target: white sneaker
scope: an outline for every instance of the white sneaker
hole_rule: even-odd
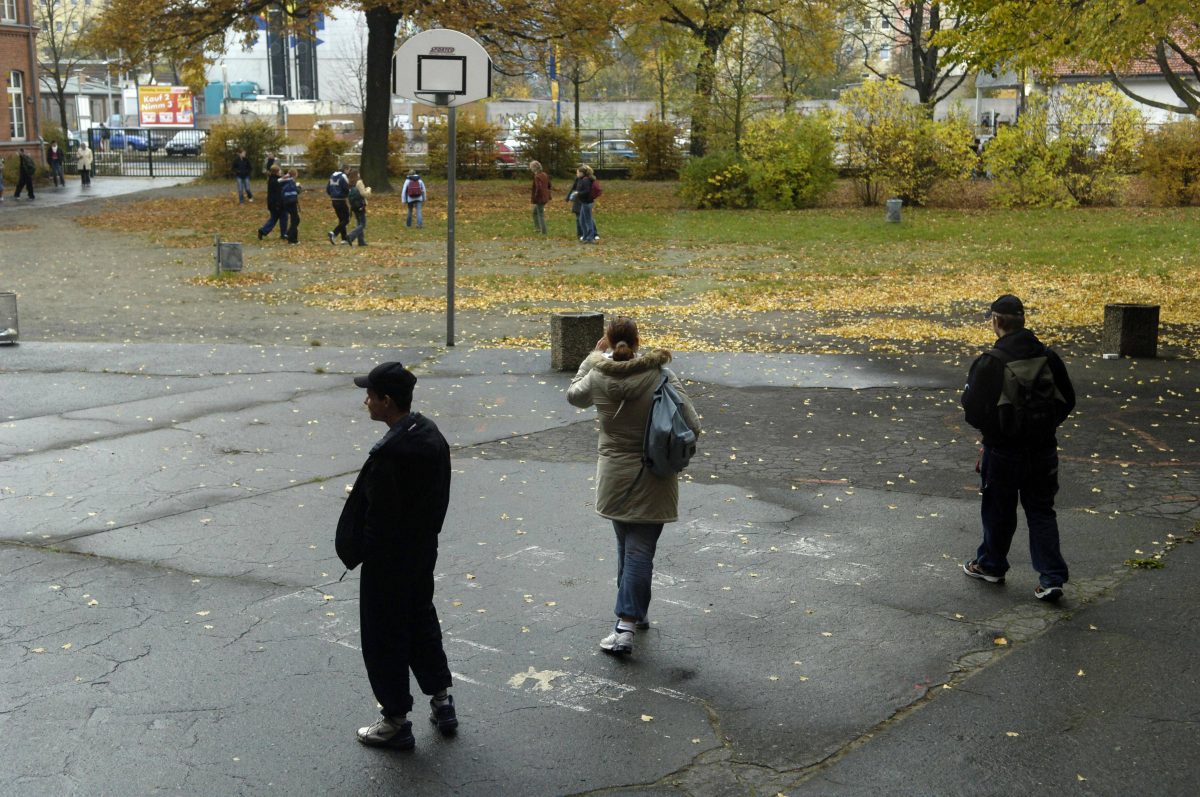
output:
[[[616,655],[630,655],[633,651],[633,643],[634,633],[630,631],[619,631],[614,629],[612,633],[600,641],[600,648],[608,653]]]
[[[356,733],[358,741],[368,746],[385,747],[390,747],[398,749],[412,749],[415,745],[415,739],[412,733],[412,723],[408,721],[400,721],[390,717],[384,717],[372,725],[359,728]]]

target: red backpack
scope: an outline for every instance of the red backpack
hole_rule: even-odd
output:
[[[590,197],[593,201],[602,195],[602,188],[598,180],[593,178],[590,191]]]
[[[410,179],[408,188],[407,189],[407,197],[410,199],[419,199],[423,193],[419,180],[414,179]]]

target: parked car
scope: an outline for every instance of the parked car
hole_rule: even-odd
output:
[[[167,155],[188,156],[196,156],[200,155],[202,147],[207,135],[207,131],[196,129],[177,131],[165,147]]]
[[[585,163],[602,167],[609,166],[621,167],[628,166],[628,162],[636,157],[633,140],[625,139],[605,139],[585,146],[581,151],[581,159]]]
[[[513,147],[503,141],[498,140],[494,142],[494,149],[495,153],[494,160],[496,166],[501,168],[516,165],[516,152]]]

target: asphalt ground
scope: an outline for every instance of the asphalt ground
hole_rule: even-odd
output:
[[[707,430],[681,487],[681,516],[659,543],[650,630],[638,634],[633,658],[613,660],[595,646],[609,628],[615,587],[612,531],[591,509],[596,429],[592,414],[569,407],[563,394],[570,375],[551,371],[547,351],[55,340],[46,335],[0,351],[0,794],[644,794],[649,795],[1004,794],[1019,790],[1092,794],[1193,794],[1197,776],[1196,532],[1200,516],[1196,412],[1200,375],[1191,360],[1111,361],[1065,352],[1081,401],[1061,433],[1060,526],[1072,580],[1060,605],[1039,604],[1020,529],[1004,587],[967,580],[958,568],[978,544],[977,445],[956,404],[966,365],[941,358],[678,353],[677,365]],[[407,754],[361,748],[352,733],[376,713],[358,650],[357,572],[344,575],[331,543],[346,487],[384,427],[369,421],[349,377],[389,358],[418,368],[416,407],[437,421],[453,446],[454,487],[437,570],[437,597],[462,725],[457,738],[441,739],[416,711],[417,749]],[[67,219],[42,266],[55,269],[75,231]]]

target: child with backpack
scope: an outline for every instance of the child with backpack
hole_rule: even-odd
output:
[[[289,244],[298,244],[298,228],[300,220],[298,201],[302,188],[297,181],[297,173],[296,169],[290,169],[285,175],[281,176],[279,183],[280,199],[283,210],[288,215],[287,234]]]
[[[1032,564],[1040,578],[1033,595],[1041,601],[1058,601],[1068,578],[1068,567],[1061,554],[1054,498],[1059,486],[1056,429],[1075,407],[1075,393],[1062,359],[1025,327],[1024,305],[1018,297],[1007,293],[993,302],[988,313],[997,343],[973,363],[961,400],[967,423],[982,432],[983,446],[978,468],[981,478],[983,540],[974,558],[961,565],[965,576],[995,584],[1003,583],[1009,566],[1007,556],[1017,526],[1017,502],[1023,506],[1027,520]]]
[[[636,324],[631,318],[619,317],[611,320],[593,352],[583,361],[567,392],[568,402],[579,409],[595,405],[600,423],[599,452],[596,480],[595,511],[613,524],[617,542],[617,571],[616,626],[599,644],[604,652],[616,655],[631,655],[636,629],[647,629],[654,555],[664,524],[678,520],[678,467],[685,465],[690,451],[676,457],[667,434],[668,451],[646,451],[648,424],[654,417],[659,392],[673,404],[667,408],[673,421],[681,421],[694,438],[700,433],[699,419],[677,376],[666,368],[672,356],[668,350],[656,349],[642,353]],[[674,396],[662,389],[664,378]]]
[[[418,173],[413,172],[406,179],[401,190],[403,200],[407,206],[407,214],[406,227],[412,227],[413,218],[415,213],[417,229],[423,227],[422,210],[423,203],[426,199],[426,187]]]
[[[370,195],[371,189],[365,185],[356,171],[350,174],[350,179],[354,184],[350,191],[348,200],[350,210],[355,214],[356,226],[349,234],[345,245],[352,245],[356,240],[360,247],[367,245],[365,241],[365,229],[367,221],[367,199]]]
[[[329,243],[336,245],[339,235],[342,242],[348,241],[347,229],[350,218],[350,210],[348,201],[350,190],[350,183],[345,173],[345,165],[343,164],[332,173],[328,181],[326,190],[329,197],[338,222],[334,229],[328,232]]]
[[[575,197],[580,203],[578,222],[581,243],[595,243],[599,238],[594,218],[594,202],[601,194],[600,183],[595,178],[592,168],[586,164],[581,164],[577,169],[577,177],[574,189]]]

